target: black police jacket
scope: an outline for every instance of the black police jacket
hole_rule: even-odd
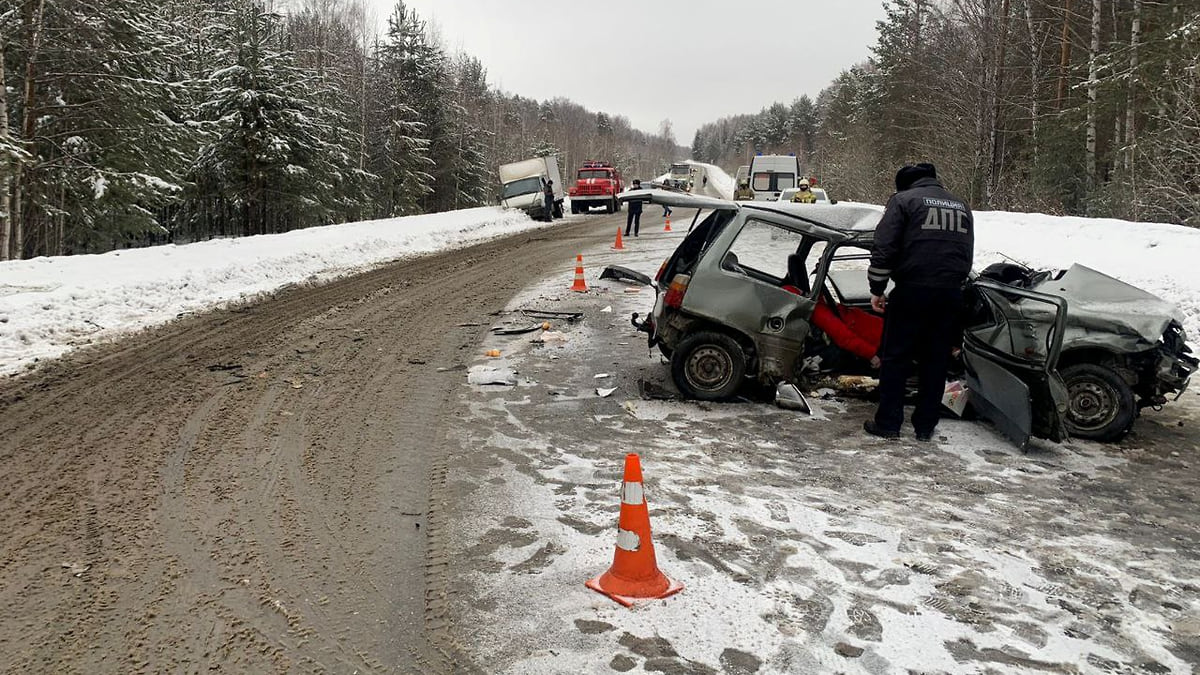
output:
[[[872,295],[883,295],[890,279],[898,285],[950,288],[961,287],[971,270],[974,246],[974,226],[972,213],[966,203],[948,191],[934,178],[918,179],[909,189],[893,194],[875,233],[868,278]]]

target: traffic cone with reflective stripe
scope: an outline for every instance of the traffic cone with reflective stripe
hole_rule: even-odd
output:
[[[670,225],[670,217],[666,215],[664,232],[671,232],[672,230],[671,226]]]
[[[617,231],[615,243],[612,249],[619,250],[624,250],[622,235],[622,231],[620,226],[618,226]]]
[[[617,542],[613,563],[607,572],[586,582],[586,586],[609,597],[628,608],[637,600],[664,598],[683,590],[683,585],[667,577],[658,569],[651,536],[648,508],[644,495],[639,455],[631,453],[626,456]]]
[[[577,257],[577,262],[575,272],[574,282],[570,290],[577,292],[587,292],[588,288],[585,281],[583,267],[582,256],[580,253]]]

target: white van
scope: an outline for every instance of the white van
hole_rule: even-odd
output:
[[[752,159],[750,167],[750,186],[754,193],[754,201],[777,201],[782,191],[796,186],[800,176],[800,170],[799,159],[793,155],[757,155]]]

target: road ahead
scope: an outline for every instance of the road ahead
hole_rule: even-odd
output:
[[[564,226],[389,266],[324,286],[291,288],[252,306],[206,314],[62,360],[25,379],[0,385],[0,605],[0,670],[7,672],[446,672],[464,668],[445,636],[439,487],[445,483],[447,431],[463,416],[452,394],[496,312],[519,289],[550,272],[570,268],[574,254],[611,236],[620,215],[579,217]]]

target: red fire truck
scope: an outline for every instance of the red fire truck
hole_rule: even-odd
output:
[[[604,206],[606,214],[621,210],[617,197],[624,190],[620,173],[610,162],[586,161],[578,171],[576,184],[569,189],[572,213],[587,213],[592,207]]]

